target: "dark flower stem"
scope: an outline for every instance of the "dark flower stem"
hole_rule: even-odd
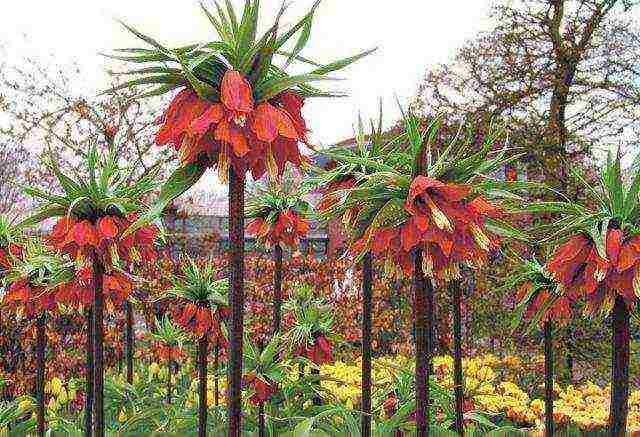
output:
[[[425,280],[422,265],[423,254],[421,249],[416,249],[414,253],[414,262],[413,281],[416,342],[415,389],[416,393],[416,437],[427,437],[429,433],[430,413],[429,390],[429,384],[431,353],[432,346],[431,342],[432,320],[431,314],[433,307],[433,292],[430,279]]]
[[[133,366],[134,344],[133,310],[131,301],[125,302],[126,320],[126,333],[125,337],[126,361],[126,378],[128,383],[131,384],[133,383]]]
[[[92,413],[93,405],[93,387],[94,371],[93,338],[93,307],[89,306],[86,311],[86,320],[87,330],[86,341],[85,386],[85,407],[84,416],[85,437],[92,437],[92,421],[93,417]]]
[[[612,319],[612,384],[609,421],[611,425],[610,434],[611,437],[623,437],[625,434],[628,412],[629,382],[630,321],[630,317],[629,310],[624,300],[621,296],[617,296],[613,310]]]
[[[94,275],[95,291],[93,313],[93,332],[94,338],[93,342],[94,350],[94,396],[93,405],[94,421],[93,425],[94,433],[94,437],[104,437],[104,369],[103,364],[104,336],[103,327],[104,305],[104,299],[102,285],[102,280],[104,271],[104,267],[99,257],[95,254],[94,261]]]
[[[170,404],[172,403],[172,360],[170,357],[167,364],[168,371],[167,380],[167,403]]]
[[[218,376],[219,368],[219,344],[217,339],[214,348],[214,403],[215,407],[219,407],[219,380]]]
[[[207,403],[207,361],[208,337],[205,335],[199,339],[197,360],[199,384],[199,398],[198,421],[198,437],[206,437],[207,433],[207,412],[208,408]]]
[[[266,437],[266,432],[265,415],[264,404],[262,401],[259,405],[259,437]]]
[[[45,315],[43,314],[36,319],[36,387],[37,409],[37,431],[39,437],[44,437],[45,433],[45,405],[44,401],[45,357],[46,340],[45,325]]]
[[[455,406],[455,430],[459,435],[464,435],[464,387],[462,367],[462,344],[461,321],[461,287],[458,280],[449,281],[450,292],[453,296],[453,321],[454,349],[453,353],[454,363],[454,384]]]
[[[371,252],[367,252],[362,261],[362,291],[363,295],[362,322],[362,407],[361,432],[362,437],[371,437],[371,361],[372,349],[371,342],[372,320],[372,257]]]
[[[231,250],[230,255],[230,268],[231,280],[230,297],[231,313],[229,329],[230,341],[229,345],[227,399],[228,409],[228,437],[241,437],[241,412],[242,404],[241,393],[243,341],[244,297],[244,193],[245,183],[244,174],[238,174],[232,165],[229,169],[229,234]]]
[[[282,289],[283,263],[283,251],[280,244],[275,244],[274,247],[274,301],[273,332],[275,333],[279,332],[281,324]]]
[[[545,321],[543,326],[544,336],[544,349],[545,371],[545,437],[550,437],[554,436],[555,430],[555,426],[553,414],[553,403],[554,399],[553,382],[554,371],[553,366],[553,359],[554,361],[552,340],[553,330],[553,323],[550,321]]]

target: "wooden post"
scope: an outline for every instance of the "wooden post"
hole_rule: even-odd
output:
[[[423,254],[421,249],[415,249],[414,254],[414,263],[413,280],[414,300],[416,343],[415,387],[416,393],[416,417],[417,437],[427,437],[429,433],[430,412],[429,391],[429,384],[432,341],[431,343],[432,320],[431,314],[433,307],[433,292],[430,280],[425,279],[422,267]]]
[[[84,416],[85,437],[91,437],[93,430],[93,387],[94,371],[93,338],[93,307],[89,306],[86,311],[86,340],[85,385],[85,407]]]
[[[282,290],[283,262],[283,251],[281,246],[278,243],[274,245],[274,304],[273,327],[273,332],[275,333],[279,332],[281,323]]]
[[[198,421],[198,437],[206,437],[207,433],[207,412],[208,408],[207,403],[207,361],[208,341],[208,337],[205,335],[200,338],[198,345],[198,350],[197,361],[199,384],[199,398]]]
[[[543,326],[544,336],[544,349],[545,371],[545,437],[553,437],[555,434],[555,427],[553,413],[553,403],[554,399],[553,382],[553,358],[553,347],[552,340],[553,326],[552,321],[545,321]]]
[[[133,366],[134,344],[133,310],[132,305],[130,301],[125,301],[126,321],[126,334],[125,338],[126,358],[126,379],[129,384],[133,384]]]

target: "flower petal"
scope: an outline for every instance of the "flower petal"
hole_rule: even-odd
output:
[[[253,111],[253,105],[254,105],[251,86],[249,82],[237,71],[233,70],[228,70],[224,75],[221,86],[221,101],[229,110],[246,113]]]

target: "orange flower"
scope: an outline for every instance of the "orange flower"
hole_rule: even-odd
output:
[[[477,197],[466,203],[464,199],[469,195],[470,187],[466,185],[445,184],[427,176],[417,176],[411,184],[404,208],[411,215],[402,225],[392,228],[377,229],[373,235],[365,235],[352,249],[361,250],[368,245],[374,254],[381,255],[393,260],[408,276],[413,271],[412,250],[421,247],[423,253],[425,272],[447,280],[458,276],[458,265],[465,262],[477,265],[485,263],[490,251],[498,247],[499,241],[485,230],[485,221],[487,217],[497,217],[502,214],[498,207],[482,197]]]
[[[261,217],[256,218],[249,223],[246,229],[247,234],[255,236],[260,243],[269,245],[276,244],[284,244],[293,249],[298,245],[300,238],[304,238],[310,229],[309,221],[299,216],[295,211],[289,209],[279,213],[274,223],[269,222]]]
[[[590,304],[587,310],[593,310],[601,305],[613,292],[623,297],[630,306],[634,306],[640,294],[640,254],[638,250],[640,241],[639,237],[632,237],[626,242],[621,231],[617,229],[608,229],[605,243],[606,259],[600,256],[594,243],[590,238],[583,234],[577,234],[557,248],[554,255],[547,265],[548,270],[566,291],[567,297],[573,299],[584,296]]]
[[[266,172],[282,174],[287,161],[299,166],[302,160],[297,143],[306,140],[306,126],[301,114],[303,99],[291,91],[284,92],[270,101],[254,103],[251,84],[236,70],[228,70],[222,78],[220,103],[211,103],[198,97],[193,89],[185,88],[174,98],[161,119],[162,125],[156,137],[156,143],[160,145],[172,145],[180,151],[182,163],[204,162],[209,165],[217,165],[222,174],[226,174],[229,163],[240,173],[250,169],[256,180]]]

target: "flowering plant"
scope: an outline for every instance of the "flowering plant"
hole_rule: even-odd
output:
[[[214,339],[224,339],[221,327],[229,312],[228,305],[228,290],[229,286],[227,278],[220,278],[221,273],[215,269],[210,262],[199,262],[188,257],[182,259],[179,273],[172,278],[172,287],[166,291],[165,296],[176,299],[179,306],[177,316],[175,320],[182,328],[198,337],[208,336]]]
[[[267,245],[283,244],[293,248],[297,246],[299,239],[305,237],[310,227],[308,218],[310,206],[303,198],[305,194],[305,190],[299,188],[297,183],[291,179],[285,179],[282,184],[270,183],[264,186],[257,186],[248,199],[245,213],[246,217],[252,219],[247,228],[248,233],[256,236],[259,243]]]
[[[559,291],[559,287],[546,267],[534,258],[530,260],[520,260],[516,272],[508,278],[505,287],[512,288],[517,287],[517,295],[518,303],[514,317],[514,324],[518,325],[528,320],[533,326],[537,323],[542,325],[546,321],[553,321],[564,325],[569,321],[572,311],[571,305],[576,296],[568,296]]]
[[[312,83],[329,79],[328,74],[344,68],[372,52],[368,51],[324,65],[300,55],[308,41],[314,16],[319,2],[300,20],[284,32],[281,20],[286,8],[282,7],[278,12],[274,22],[263,35],[259,35],[259,1],[245,0],[242,14],[237,14],[230,2],[211,13],[202,3],[201,8],[219,36],[218,40],[171,49],[123,23],[126,28],[147,44],[150,48],[129,48],[107,56],[120,60],[152,66],[125,72],[138,77],[117,87],[158,85],[154,90],[143,93],[140,97],[162,94],[180,89],[159,121],[161,125],[155,140],[160,145],[172,145],[180,154],[181,166],[169,180],[153,214],[158,214],[169,203],[197,181],[208,167],[216,167],[221,178],[226,180],[231,165],[238,175],[250,171],[256,180],[266,173],[282,174],[287,161],[299,167],[303,160],[298,143],[308,143],[306,122],[302,115],[302,108],[307,98],[320,97],[338,97],[344,94],[317,89]],[[293,63],[311,67],[308,73],[291,75],[287,72]]]
[[[27,318],[32,318],[46,311],[56,310],[59,303],[67,304],[71,302],[70,290],[75,277],[74,266],[73,262],[48,250],[41,244],[34,240],[28,240],[25,245],[20,257],[11,258],[13,262],[3,278],[3,282],[6,292],[3,296],[2,303],[14,308],[17,312]]]
[[[293,316],[293,324],[287,334],[287,340],[295,355],[308,359],[319,366],[324,364],[333,362],[333,353],[330,338],[331,328],[333,324],[333,316],[329,306],[323,298],[314,296],[314,288],[306,283],[296,287],[291,299],[286,302],[284,306],[285,311],[290,311]]]
[[[278,335],[274,335],[265,346],[262,350],[249,339],[245,339],[246,348],[245,355],[245,368],[243,378],[243,383],[246,387],[251,389],[253,393],[248,399],[255,405],[259,405],[271,399],[278,392],[278,384],[284,379],[285,375],[278,358],[278,353],[282,345],[282,338]]]
[[[353,187],[340,190],[335,202],[323,210],[326,217],[340,216],[353,237],[351,250],[360,257],[369,250],[402,267],[405,274],[410,274],[413,269],[412,252],[416,247],[423,250],[423,269],[426,274],[445,279],[458,278],[461,263],[477,265],[486,261],[491,250],[497,248],[500,236],[523,237],[520,233],[501,219],[509,198],[513,199],[514,191],[530,185],[520,182],[499,180],[491,176],[517,156],[508,157],[506,146],[496,151],[493,146],[497,131],[487,135],[483,144],[476,149],[458,136],[450,144],[437,147],[430,142],[437,136],[438,125],[434,122],[423,130],[419,117],[407,112],[404,118],[404,131],[390,141],[385,159],[377,160],[345,156],[345,160],[353,164],[365,162],[369,169],[355,173]],[[493,202],[498,199],[502,200],[502,206]],[[389,262],[386,268],[394,269]]]
[[[578,299],[585,299],[585,313],[607,315],[613,307],[616,297],[621,297],[629,307],[634,307],[640,295],[640,202],[638,196],[640,189],[640,154],[631,167],[631,176],[627,182],[622,174],[619,154],[614,160],[610,154],[598,184],[588,183],[581,174],[572,168],[573,174],[584,186],[592,207],[569,201],[548,202],[532,205],[527,209],[536,212],[548,212],[560,214],[560,219],[536,227],[539,233],[547,235],[545,239],[558,245],[547,265],[548,270],[564,295]]]
[[[156,187],[154,170],[149,171],[136,180],[131,178],[133,170],[119,167],[115,147],[111,145],[105,153],[100,153],[94,144],[88,148],[83,168],[79,170],[75,178],[63,173],[54,159],[47,160],[46,164],[55,176],[60,186],[61,194],[49,194],[38,188],[27,188],[26,192],[42,201],[36,213],[22,222],[20,226],[34,225],[46,219],[57,217],[57,221],[52,230],[44,239],[47,245],[59,253],[67,254],[75,259],[79,289],[93,290],[95,280],[93,269],[97,260],[105,270],[102,281],[105,294],[118,304],[127,299],[132,289],[132,278],[127,272],[134,264],[155,258],[155,242],[160,230],[154,223],[128,232],[141,207],[141,200]],[[74,301],[80,304],[90,304],[92,297],[91,292],[76,294]]]

